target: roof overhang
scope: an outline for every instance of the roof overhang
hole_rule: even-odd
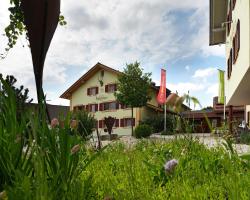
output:
[[[226,25],[225,23],[227,19],[227,10],[228,0],[210,0],[210,18],[209,43],[210,47],[212,45],[225,44],[226,36]]]

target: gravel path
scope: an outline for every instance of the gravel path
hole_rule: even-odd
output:
[[[206,145],[210,148],[220,146],[218,145],[222,145],[223,139],[220,137],[211,136],[210,134],[192,134],[192,136],[199,138],[200,142],[205,144]],[[181,138],[185,136],[186,135],[172,135],[164,136],[156,134],[154,134],[149,138],[151,139],[164,140],[168,141],[176,138],[177,137]],[[250,153],[250,147],[249,145],[241,144],[235,144],[234,146],[236,150],[239,155],[243,154]],[[130,146],[136,144],[138,140],[135,138],[131,136],[123,136],[118,140],[121,141],[127,145]],[[104,145],[104,146],[112,142],[108,141],[102,141],[102,145]],[[116,141],[111,141],[114,142]]]

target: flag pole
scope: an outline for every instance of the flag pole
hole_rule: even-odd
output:
[[[166,102],[164,105],[164,133],[166,130]]]
[[[164,132],[166,132],[166,101],[165,99],[164,105]],[[165,79],[165,89],[164,87],[165,93],[165,97],[166,99],[166,76]]]

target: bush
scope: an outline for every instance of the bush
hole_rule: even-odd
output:
[[[138,125],[135,129],[134,133],[136,138],[144,138],[150,136],[152,133],[152,129],[149,125],[145,124],[140,124],[142,125]]]
[[[86,111],[82,110],[83,111],[75,111],[73,114],[73,119],[77,120],[78,123],[77,128],[77,133],[81,136],[82,136],[84,140],[88,140],[92,134],[93,131],[96,126],[96,120],[93,115]]]
[[[164,130],[164,115],[159,115],[161,116],[157,116],[151,117],[142,122],[142,124],[146,124],[152,127],[152,131],[155,133],[158,133]],[[166,120],[166,125],[167,130],[172,131],[173,131],[174,123],[174,117],[170,115],[167,115]]]
[[[164,129],[161,133],[161,135],[174,135],[174,131],[170,131],[168,130],[164,131]]]
[[[243,132],[241,133],[239,138],[239,142],[243,144],[250,144],[250,132],[244,131],[246,132]]]

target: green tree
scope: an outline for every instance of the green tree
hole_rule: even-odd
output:
[[[23,85],[22,84],[19,88],[15,86],[15,85],[17,81],[15,77],[10,75],[6,76],[5,80],[2,75],[1,73],[0,75],[0,104],[1,106],[4,100],[3,98],[9,98],[8,93],[9,95],[9,90],[11,89],[15,95],[15,102],[17,114],[17,119],[20,119],[23,112],[27,105],[27,103],[31,103],[33,99],[29,99],[28,92],[29,94],[29,90],[26,88],[25,90]]]
[[[136,61],[135,63],[127,64],[123,72],[118,78],[118,88],[117,92],[115,92],[116,99],[121,103],[131,108],[132,116],[131,116],[133,120],[134,113],[133,115],[133,108],[145,106],[147,103],[151,98],[149,93],[150,89],[151,81],[151,73],[143,73],[143,71],[140,67],[140,63]],[[132,127],[132,136],[133,134],[133,125]]]

